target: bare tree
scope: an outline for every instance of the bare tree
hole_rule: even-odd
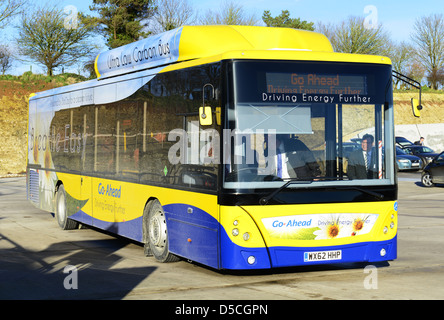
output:
[[[9,68],[11,68],[13,60],[12,54],[8,47],[4,45],[0,45],[0,70],[2,73],[3,76]]]
[[[193,8],[189,3],[188,0],[157,0],[155,4],[158,8],[156,13],[154,15],[153,20],[150,27],[150,31],[156,34],[159,33],[177,28],[183,25],[190,25],[195,24],[196,20],[196,15]]]
[[[444,67],[440,69],[437,72],[437,73],[436,77],[439,84],[443,87],[444,87]]]
[[[84,60],[82,64],[79,65],[80,70],[84,72],[89,74],[88,80],[89,79],[93,79],[97,78],[95,67],[95,61],[97,57],[100,52],[98,51],[93,51],[87,55]],[[80,71],[79,74],[81,73]]]
[[[208,25],[258,25],[260,20],[253,15],[248,15],[245,11],[241,5],[234,2],[228,2],[226,1],[221,4],[220,10],[209,10],[201,19],[201,24]]]
[[[317,21],[314,28],[316,32],[324,34],[330,41],[331,42],[335,35],[336,30],[336,26],[332,23],[324,24],[323,22],[319,21]]]
[[[421,62],[419,62],[415,53],[408,65],[408,68],[406,74],[408,77],[413,79],[421,83],[421,81],[424,77],[426,73],[426,71],[424,67]]]
[[[380,25],[375,28],[366,28],[364,23],[365,19],[362,17],[351,16],[335,27],[330,36],[331,36],[330,40],[335,51],[345,53],[370,54],[386,55],[389,50],[390,40],[388,35],[381,25]]]
[[[26,4],[27,0],[0,0],[0,29],[4,28],[6,25],[8,20],[14,16],[21,13],[22,8]]]
[[[444,67],[443,67],[439,69],[434,69],[428,74],[427,79],[429,86],[436,90],[439,89],[439,85],[444,85]]]
[[[50,9],[38,9],[34,12],[23,15],[21,23],[19,27],[19,35],[16,40],[19,51],[22,55],[45,66],[46,67],[48,76],[52,75],[54,69],[60,66],[69,66],[79,62],[79,60],[87,55],[94,49],[94,45],[87,42],[91,32],[90,27],[80,25],[76,28],[66,28],[63,11],[56,8]]]
[[[402,74],[407,74],[410,72],[410,68],[413,61],[414,55],[414,51],[413,46],[403,41],[398,44],[393,44],[390,51],[388,55],[392,62],[392,66],[393,70],[398,72]],[[396,88],[400,83],[402,87],[405,83],[400,81],[399,79],[395,79],[395,84]]]
[[[439,70],[444,67],[444,18],[442,14],[434,14],[429,16],[425,16],[416,20],[414,27],[414,32],[411,39],[417,44],[417,48],[416,52],[421,63],[422,63],[428,74],[428,78],[430,85],[433,89],[438,89],[438,79],[436,76],[440,74]]]

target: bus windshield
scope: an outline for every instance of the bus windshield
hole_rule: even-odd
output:
[[[393,119],[391,76],[391,68],[387,65],[305,62],[236,61],[233,66],[234,99],[227,113],[227,125],[231,136],[224,143],[224,187],[228,189],[244,189],[277,188],[289,181],[298,181],[288,185],[293,188],[304,188],[343,185],[386,185],[394,183],[394,170],[393,129],[390,124]]]

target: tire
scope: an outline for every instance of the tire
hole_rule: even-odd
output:
[[[78,227],[78,222],[68,218],[68,213],[66,201],[66,193],[63,185],[59,185],[56,195],[56,210],[55,215],[58,223],[62,230],[70,230],[77,229]]]
[[[159,201],[157,199],[149,202],[144,211],[144,249],[145,255],[150,256],[152,255],[158,261],[163,263],[179,261],[181,259],[169,252],[168,239],[168,233],[165,214]]]
[[[423,172],[421,177],[421,181],[424,186],[427,187],[432,187],[436,184],[433,183],[432,176],[429,172]]]

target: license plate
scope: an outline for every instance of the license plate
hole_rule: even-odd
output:
[[[342,258],[342,250],[331,250],[333,251],[328,251],[308,252],[304,252],[304,262],[322,261],[341,260]]]
[[[414,167],[419,166],[419,163],[412,163],[413,168]]]

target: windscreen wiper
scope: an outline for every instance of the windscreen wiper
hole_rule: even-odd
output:
[[[379,200],[383,200],[384,199],[384,195],[379,193],[368,190],[366,190],[356,186],[338,186],[333,188],[336,188],[334,189],[349,190],[357,190],[363,193],[365,193],[374,197]],[[316,180],[323,181],[329,181],[346,180],[342,177],[317,177]]]
[[[288,181],[279,188],[275,190],[267,196],[263,197],[259,200],[259,204],[264,205],[266,205],[268,202],[270,200],[277,194],[281,191],[287,187],[292,184],[310,184],[314,181],[312,179],[310,180],[303,180],[296,178],[295,178]]]
[[[361,192],[372,196],[379,200],[383,200],[384,199],[384,195],[379,193],[368,190],[363,189],[355,186],[340,186],[335,188],[335,189],[348,190],[356,190]]]

